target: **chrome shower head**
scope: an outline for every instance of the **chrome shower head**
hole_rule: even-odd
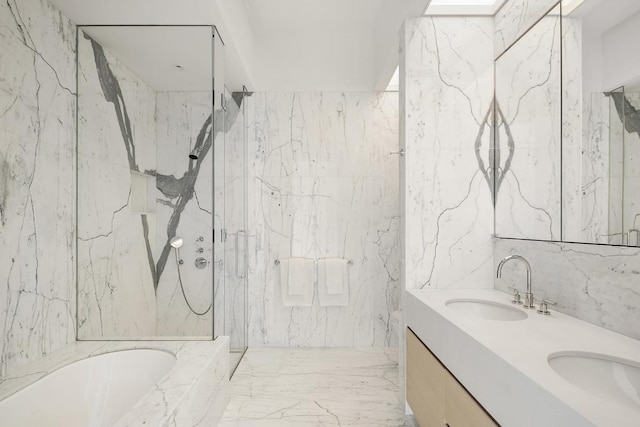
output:
[[[197,160],[199,157],[201,149],[196,147],[194,147],[194,148],[190,153],[188,156],[189,158],[193,160]]]
[[[170,246],[171,246],[176,249],[180,248],[183,244],[183,239],[179,237],[175,236],[170,241]]]

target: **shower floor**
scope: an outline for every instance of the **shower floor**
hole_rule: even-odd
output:
[[[237,426],[276,427],[297,426],[379,426],[389,427],[405,425],[399,399],[398,348],[377,348],[355,349],[333,348],[312,349],[300,348],[249,348],[231,380],[231,398],[219,426],[224,427]]]

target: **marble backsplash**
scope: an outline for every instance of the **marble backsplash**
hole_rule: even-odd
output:
[[[398,157],[388,153],[398,150],[398,98],[396,93],[254,93],[246,103],[249,129],[249,346],[301,346],[389,346],[391,315],[398,305],[399,244]],[[312,307],[285,307],[282,302],[276,258],[297,257],[313,258],[336,257],[353,260],[349,270],[349,307],[320,307],[316,293]]]
[[[501,259],[510,254],[518,254],[524,256],[532,265],[532,285],[534,296],[538,299],[547,298],[559,304],[550,308],[634,338],[640,339],[640,255],[640,248],[616,247],[610,246],[503,239],[494,239],[495,263],[496,268]],[[495,288],[507,292],[509,286],[515,286],[523,292],[525,285],[525,269],[518,263],[507,263],[503,269],[502,279],[495,279]]]
[[[21,365],[39,358],[75,340],[75,188],[75,25],[44,0],[10,0],[0,3],[0,255],[0,317],[0,375],[4,375]]]

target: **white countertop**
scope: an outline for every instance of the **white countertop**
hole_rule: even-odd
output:
[[[445,301],[455,298],[469,298],[487,300],[510,305],[511,296],[493,289],[477,290],[465,289],[439,290],[407,290],[406,315],[407,324],[416,334],[503,427],[552,426],[564,427],[581,426],[623,426],[640,427],[640,412],[631,407],[601,399],[571,384],[554,372],[547,362],[549,354],[562,351],[576,351],[600,353],[628,360],[640,360],[640,341],[610,331],[557,312],[551,307],[552,315],[542,316],[533,310],[521,309],[529,315],[527,319],[516,321],[502,321],[486,320],[446,307]]]

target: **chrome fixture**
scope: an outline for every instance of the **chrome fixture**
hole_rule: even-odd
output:
[[[195,263],[196,268],[201,269],[203,269],[207,267],[208,263],[206,259],[202,257],[198,257],[195,261],[194,265]]]
[[[527,270],[526,289],[525,298],[523,306],[525,308],[534,308],[534,300],[532,292],[531,275],[531,267],[528,261],[523,257],[519,255],[511,255],[504,258],[499,264],[497,269],[497,273],[496,277],[501,278],[502,273],[502,269],[505,263],[511,260],[517,260],[523,263]],[[514,301],[516,298],[514,292]]]
[[[183,244],[183,239],[179,237],[175,236],[170,240],[170,246],[176,249],[179,249]]]
[[[280,259],[276,259],[274,262],[275,266],[280,265],[281,262]],[[347,262],[348,265],[351,266],[354,264],[353,260],[349,259]],[[316,264],[318,260],[315,260]]]
[[[398,155],[402,157],[404,156],[405,152],[405,150],[403,149],[398,150],[400,151],[392,151],[388,154],[393,155]]]
[[[519,290],[514,287],[509,287],[509,288],[513,293],[513,299],[511,302],[514,304],[520,305],[523,304]]]
[[[175,236],[171,238],[169,242],[171,247],[175,249],[176,253],[176,259],[179,265],[183,265],[184,261],[180,258],[179,254],[179,250],[183,245],[183,239],[179,237]]]
[[[202,150],[202,147],[194,147],[193,149],[188,156],[190,160],[198,160]]]
[[[546,299],[543,299],[540,303],[539,310],[538,308],[537,313],[544,315],[550,315],[551,313],[548,309],[548,305],[556,305],[558,304],[554,301]]]

